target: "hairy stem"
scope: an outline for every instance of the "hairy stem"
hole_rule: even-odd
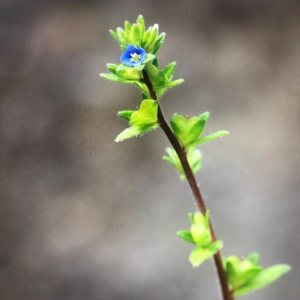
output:
[[[188,162],[186,153],[184,149],[179,142],[170,128],[164,116],[159,103],[158,104],[158,120],[162,129],[168,138],[173,147],[177,154],[180,160],[188,182],[193,193],[195,200],[200,211],[204,216],[207,211],[203,198],[196,180],[194,175]],[[223,300],[234,300],[232,294],[229,289],[228,285],[225,271],[223,267],[222,258],[219,250],[214,256],[214,260],[222,292]],[[156,93],[150,80],[147,72],[145,69],[142,71],[144,83],[147,85],[150,95],[153,100],[158,100]],[[210,228],[212,236],[213,241],[217,241],[211,222],[210,223]]]

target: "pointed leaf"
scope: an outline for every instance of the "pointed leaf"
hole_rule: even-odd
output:
[[[144,19],[142,15],[139,15],[137,19],[137,23],[139,27],[142,34],[143,35],[145,31],[145,26]]]
[[[158,89],[167,88],[171,88],[184,82],[184,79],[178,79],[176,80],[175,80],[171,82],[166,83],[160,86],[156,87]]]
[[[190,231],[185,230],[183,231],[179,231],[177,232],[178,236],[185,240],[185,241],[190,242],[190,243],[195,244],[195,241],[194,241]]]
[[[291,266],[284,264],[280,264],[282,265],[276,265],[263,270],[249,282],[244,285],[246,286],[241,287],[235,291],[234,292],[234,296],[238,296],[246,294],[254,290],[256,290],[264,287],[276,280],[284,274],[291,270]]]
[[[251,262],[252,264],[257,266],[259,263],[259,257],[260,257],[259,253],[255,252],[251,253],[247,258],[247,260]]]
[[[126,20],[124,25],[125,29],[127,38],[128,37],[130,36],[131,28],[131,24],[127,21]]]
[[[207,259],[213,256],[216,252],[222,248],[222,243],[221,241],[217,241],[213,243],[206,247],[203,247],[199,246],[194,249],[190,255],[189,259],[191,263],[194,267],[198,267],[199,266]]]
[[[163,85],[166,81],[167,79],[163,72],[161,71],[153,65],[151,64],[147,64],[145,68],[147,71],[149,78],[152,83],[154,88],[157,86]]]
[[[133,45],[136,45],[134,46],[140,47],[142,38],[142,34],[139,28],[136,24],[133,24],[132,29],[131,27],[130,39]]]
[[[188,147],[194,147],[201,144],[206,143],[210,141],[219,137],[221,137],[229,134],[229,132],[227,131],[219,131],[212,134],[206,136],[195,141],[188,145]]]
[[[158,29],[153,27],[154,29],[153,28],[148,39],[145,45],[144,46],[144,47],[147,51],[148,49],[152,44],[155,40],[157,36]]]
[[[130,120],[130,125],[139,126],[145,126],[150,124],[157,123],[157,117],[158,105],[157,101],[150,99],[145,99],[141,104],[139,110],[133,113]]]
[[[124,43],[123,42],[117,34],[117,33],[112,30],[109,30],[109,32],[114,39],[120,44]]]
[[[156,124],[151,124],[144,127],[140,127],[132,126],[126,129],[118,135],[116,139],[114,140],[117,142],[119,142],[132,137],[145,133],[158,127],[160,125]]]
[[[124,119],[128,121],[130,121],[130,119],[132,115],[135,111],[131,110],[128,110],[124,111],[120,111],[118,112],[118,116],[119,116]]]
[[[163,69],[164,74],[167,76],[168,80],[172,75],[177,65],[177,63],[175,62],[173,62],[169,64]]]
[[[102,74],[98,74],[102,77],[109,80],[117,82],[126,83],[136,83],[136,80],[127,80],[118,76],[114,74],[104,73],[100,73]]]
[[[146,56],[145,61],[144,59],[143,64],[147,63],[155,59],[157,57],[155,55],[151,54],[148,53]]]

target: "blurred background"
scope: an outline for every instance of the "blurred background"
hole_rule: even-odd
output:
[[[188,256],[193,247],[176,236],[178,230],[189,229],[188,213],[197,210],[186,182],[180,180],[175,170],[161,159],[169,142],[159,129],[144,136],[116,144],[113,139],[128,125],[117,116],[118,110],[133,109],[140,103],[140,92],[133,87],[104,80],[97,75],[106,71],[106,62],[119,63],[121,50],[108,33],[128,20],[133,24],[139,14],[144,14],[147,27],[157,22],[168,35],[159,55],[162,67],[175,60],[179,64],[174,78],[185,78],[185,83],[167,92],[161,103],[167,119],[175,112],[196,116],[207,110],[212,113],[205,133],[221,130],[229,130],[231,135],[202,146],[203,168],[197,175],[204,196],[218,237],[226,243],[222,254],[244,257],[254,250],[261,254],[261,264],[265,267],[278,263],[287,263],[293,266],[292,271],[270,286],[243,298],[260,300],[275,299],[300,300],[300,155],[299,20],[298,0],[229,0],[151,1],[147,0],[115,1],[2,0],[0,6],[1,164],[0,237],[0,298],[4,300],[150,300],[166,299],[179,300],[220,299],[213,263],[207,262],[197,270],[191,267]]]

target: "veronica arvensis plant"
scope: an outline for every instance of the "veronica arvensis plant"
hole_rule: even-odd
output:
[[[189,230],[178,231],[178,235],[186,241],[195,245],[190,255],[189,260],[194,267],[198,267],[206,260],[213,257],[221,288],[223,300],[232,300],[236,297],[261,288],[269,284],[290,270],[290,266],[283,264],[277,265],[264,269],[259,265],[259,255],[255,252],[249,255],[246,259],[242,260],[235,256],[231,256],[223,259],[219,250],[223,247],[223,242],[217,239],[209,218],[209,212],[206,207],[194,174],[201,169],[201,163],[202,157],[200,151],[195,147],[219,137],[227,135],[228,131],[219,131],[202,137],[202,135],[210,114],[206,112],[188,119],[180,114],[174,114],[169,126],[162,111],[159,100],[168,89],[185,82],[181,79],[173,80],[173,74],[177,64],[173,62],[161,69],[157,55],[165,39],[165,33],[159,33],[159,26],[155,24],[146,30],[143,18],[140,14],[135,24],[131,24],[126,20],[125,29],[118,27],[116,31],[110,30],[110,34],[118,42],[123,53],[120,58],[121,64],[106,64],[110,73],[99,74],[110,81],[133,84],[140,90],[142,101],[138,110],[125,110],[118,112],[119,116],[129,122],[129,127],[117,136],[116,143],[144,133],[159,127],[164,131],[172,146],[166,149],[168,155],[162,157],[179,171],[182,179],[188,182],[200,212],[189,214],[192,226]]]

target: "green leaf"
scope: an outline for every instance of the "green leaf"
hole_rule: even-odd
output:
[[[191,253],[189,259],[191,263],[194,267],[198,267],[199,266],[207,259],[213,256],[216,252],[222,248],[222,241],[217,241],[211,244],[206,247],[197,246]]]
[[[282,265],[276,265],[263,270],[256,276],[251,280],[248,282],[243,286],[234,291],[234,296],[238,296],[246,294],[250,292],[264,287],[276,280],[284,274],[291,270],[291,266],[284,264],[280,264]]]
[[[133,24],[133,25],[131,29],[130,37],[132,44],[138,47],[140,47],[142,38],[142,34],[138,26],[139,25]]]
[[[130,119],[130,125],[139,126],[144,126],[149,125],[155,123],[157,123],[157,119],[158,105],[157,101],[151,99],[147,99],[147,100],[142,101],[139,110],[133,113]]]
[[[187,155],[187,158],[191,168],[193,172],[193,174],[195,174],[200,170],[202,166],[201,161],[202,163],[202,157],[201,152],[197,149],[193,148],[189,148]]]
[[[184,230],[183,231],[179,231],[177,232],[178,236],[185,240],[185,241],[189,242],[193,244],[195,244],[195,242],[192,236],[190,231]]]
[[[128,110],[124,111],[120,111],[118,112],[118,116],[119,116],[124,119],[128,121],[130,121],[130,119],[132,115],[135,111],[131,110]]]
[[[149,50],[147,49],[152,45],[155,40],[157,36],[158,30],[156,27],[153,27],[149,37],[144,47],[145,50]]]
[[[171,121],[171,126],[175,135],[179,140],[182,144],[185,147],[193,143],[201,134],[203,130],[207,120],[209,113],[205,113],[198,117],[192,117],[191,119],[187,119],[184,117],[180,115],[176,114],[174,115]]]
[[[152,63],[153,63],[154,66],[159,69],[159,61],[158,57],[155,57],[155,58]]]
[[[142,37],[145,31],[145,26],[144,19],[142,15],[139,15],[136,22],[137,22],[138,25],[142,34]]]
[[[124,25],[125,29],[127,38],[128,37],[130,36],[131,28],[131,24],[127,21],[126,20]]]
[[[163,156],[163,159],[168,162],[172,165],[179,171],[181,175],[181,179],[184,180],[186,179],[185,173],[182,166],[179,158],[176,152],[173,148],[168,147],[167,149],[166,147],[166,152],[170,155],[168,156]],[[201,168],[201,154],[199,150],[194,150],[194,148],[190,148],[188,151],[187,156],[188,161],[191,167],[194,174]]]
[[[119,37],[120,37],[123,41],[126,34],[125,31],[120,27],[119,26],[116,30]]]
[[[155,41],[153,45],[150,48],[151,52],[156,55],[160,49],[162,45],[164,42],[165,37],[165,33],[162,33]]]
[[[145,66],[133,67],[127,66],[123,64],[120,64],[116,70],[116,75],[118,75],[120,77],[131,80],[137,80],[141,79],[141,71],[144,67]]]
[[[160,86],[156,87],[156,89],[169,88],[171,88],[184,82],[184,79],[178,79],[176,80],[175,80],[171,82],[166,83]]]
[[[193,213],[189,213],[188,215],[192,224],[194,223],[194,214]]]
[[[257,266],[259,263],[259,257],[260,257],[259,253],[255,252],[251,253],[249,256],[248,254],[247,260],[251,262],[252,264]]]
[[[143,64],[145,64],[155,59],[157,57],[155,55],[151,54],[148,53],[146,56],[145,61],[144,59]]]
[[[156,122],[156,124],[152,124],[142,127],[131,126],[120,133],[115,140],[117,142],[124,141],[122,140],[128,139],[135,136],[140,135],[154,129],[158,127],[159,126]]]
[[[123,42],[117,34],[117,33],[112,30],[109,30],[109,32],[114,39],[120,44],[124,43]]]
[[[146,84],[145,84],[141,82],[137,81],[134,83],[147,97],[145,98],[149,98],[147,99],[151,98],[149,91],[149,90]]]
[[[194,215],[194,221],[191,227],[191,234],[196,244],[202,247],[205,247],[212,243],[212,238],[209,224],[207,222],[206,217],[209,218],[209,211],[207,211],[205,216],[203,216],[201,212],[196,212]]]
[[[176,168],[180,173],[180,174],[184,175],[184,172],[180,161],[178,156],[176,152],[173,148],[167,147],[166,150],[169,156],[163,156],[163,159],[168,162]]]
[[[169,80],[170,78],[173,74],[173,72],[174,72],[177,65],[177,63],[175,62],[173,62],[169,64],[163,69],[164,74],[166,75]]]
[[[116,71],[118,67],[118,65],[109,63],[107,65],[107,69],[114,74],[116,74]]]
[[[221,137],[229,134],[229,132],[227,131],[218,131],[214,133],[206,136],[195,141],[188,145],[190,147],[194,147],[201,144],[206,143],[210,141],[219,137]]]
[[[149,78],[152,83],[154,88],[157,86],[163,85],[166,81],[167,79],[164,73],[153,65],[151,64],[147,64],[145,67],[146,70],[148,74]]]
[[[100,73],[102,74],[98,74],[102,77],[109,80],[117,82],[126,83],[136,83],[136,80],[128,80],[120,77],[114,74],[104,73]]]
[[[152,29],[152,27],[149,27],[148,29],[144,34],[142,42],[142,48],[145,48],[145,44],[146,44],[150,36]]]

